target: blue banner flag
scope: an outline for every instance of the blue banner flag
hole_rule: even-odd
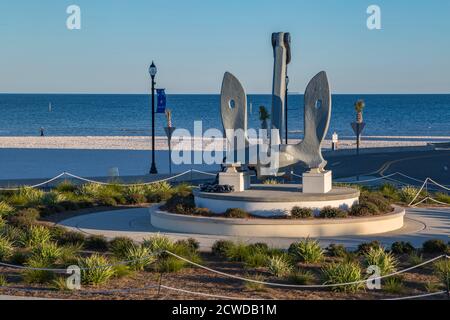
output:
[[[157,93],[157,108],[156,113],[165,113],[166,103],[166,98],[165,89],[156,89]]]

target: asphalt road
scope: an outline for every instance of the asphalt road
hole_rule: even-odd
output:
[[[351,177],[359,175],[362,176],[375,176],[388,175],[392,173],[399,172],[423,181],[428,177],[444,185],[450,185],[450,150],[445,151],[420,151],[408,152],[367,154],[339,156],[327,155],[325,159],[329,162],[326,169],[332,170],[334,179]],[[396,176],[395,179],[414,184],[414,180]]]

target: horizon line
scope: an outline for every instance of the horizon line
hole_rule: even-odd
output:
[[[150,95],[150,92],[140,93],[115,93],[107,92],[109,93],[95,92],[37,92],[0,92],[0,95]],[[359,92],[353,93],[343,92],[345,93],[337,92],[335,93],[331,93],[331,95],[450,95],[450,92],[439,92],[425,93],[421,92],[417,93],[382,93],[384,92],[376,93],[363,93]],[[181,92],[173,93],[167,93],[166,91],[166,95],[220,95],[220,92],[216,93],[185,93]],[[248,93],[245,95],[272,95],[272,93]],[[289,95],[304,95],[304,93],[296,92],[289,92]]]

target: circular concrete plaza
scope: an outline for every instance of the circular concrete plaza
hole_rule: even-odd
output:
[[[174,240],[190,238],[198,239],[202,250],[209,250],[216,240],[223,239],[246,242],[247,243],[264,242],[276,248],[287,248],[291,243],[301,238],[255,237],[251,235],[241,237],[231,236],[222,236],[172,232],[152,227],[150,220],[150,214],[159,210],[156,205],[149,208],[127,209],[95,213],[77,216],[60,222],[61,226],[90,235],[103,235],[110,239],[120,236],[129,237],[136,241],[140,241],[158,233],[166,235]],[[395,241],[408,241],[419,248],[425,240],[432,239],[441,239],[447,242],[450,238],[450,208],[434,208],[407,208],[403,227],[395,231],[380,234],[365,236],[352,236],[324,237],[316,238],[324,247],[332,243],[342,244],[349,248],[356,248],[359,243],[377,240],[388,247]]]

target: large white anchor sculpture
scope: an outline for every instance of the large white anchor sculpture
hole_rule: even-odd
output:
[[[284,123],[286,80],[286,73],[287,65],[290,61],[290,38],[289,33],[274,33],[271,38],[274,51],[274,70],[272,100],[271,129],[278,129],[278,136],[271,134],[270,146],[278,145],[278,150],[279,157],[277,173],[282,173],[286,168],[299,163],[315,172],[323,172],[327,162],[323,158],[321,151],[321,145],[327,133],[331,115],[331,96],[327,76],[324,71],[320,72],[309,82],[304,95],[304,138],[300,143],[292,145],[278,143],[284,129]],[[221,112],[224,129],[228,142],[233,145],[234,135],[230,135],[228,130],[236,130],[241,129],[245,136],[245,148],[248,152],[249,141],[247,135],[247,98],[244,88],[237,78],[227,71],[223,80],[221,94]],[[259,176],[268,175],[261,169],[265,167],[258,162],[256,166]]]

